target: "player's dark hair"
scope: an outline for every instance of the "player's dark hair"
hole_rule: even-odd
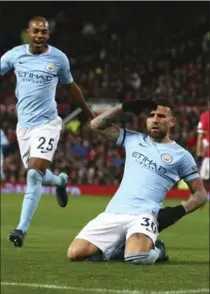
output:
[[[175,106],[167,99],[163,97],[157,97],[159,98],[155,98],[154,100],[157,105],[167,107],[170,109],[173,116],[175,115]]]

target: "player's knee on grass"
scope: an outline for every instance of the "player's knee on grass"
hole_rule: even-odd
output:
[[[138,252],[149,252],[154,246],[154,244],[155,240],[152,240],[152,236],[151,238],[145,234],[141,233],[134,233],[127,237],[125,250],[125,254],[130,254]]]
[[[142,264],[143,265],[153,265],[155,263],[159,256],[158,252],[154,249],[151,249],[150,252],[142,252],[127,254],[124,255],[124,258],[125,262],[132,264],[138,265]]]
[[[67,251],[67,259],[71,261],[82,261],[95,254],[100,251],[99,248],[94,245],[88,241],[87,240],[79,239],[74,239]]]

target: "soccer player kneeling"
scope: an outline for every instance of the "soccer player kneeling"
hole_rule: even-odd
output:
[[[125,248],[123,249],[124,259],[127,263],[138,264],[145,264],[149,265],[153,264],[165,255],[165,249],[163,244],[158,241],[159,230],[158,217],[162,213],[162,229],[174,223],[186,214],[191,212],[202,206],[206,200],[206,196],[202,181],[198,173],[196,164],[191,154],[174,141],[170,139],[170,130],[176,123],[173,111],[173,107],[166,99],[159,99],[157,100],[138,100],[121,104],[103,113],[91,121],[91,127],[93,131],[98,132],[115,141],[117,145],[125,147],[126,155],[124,173],[122,181],[116,193],[109,203],[104,212],[100,214],[86,225],[76,237],[68,248],[67,255],[68,259],[72,261],[85,260],[108,260],[113,259],[114,254],[121,244],[125,241]],[[115,116],[123,111],[138,114],[143,110],[148,110],[146,119],[147,133],[134,132],[126,129],[122,129],[112,123],[112,120]],[[185,203],[174,208],[168,208],[161,211],[163,202],[166,194],[181,178],[187,182],[194,196]]]

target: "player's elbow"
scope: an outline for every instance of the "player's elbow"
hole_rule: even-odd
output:
[[[197,208],[199,208],[201,206],[205,205],[205,204],[207,200],[207,195],[205,190],[201,190],[203,191],[200,191],[198,195],[200,196],[198,196],[199,198],[197,199],[200,199],[196,202],[198,202]]]
[[[94,118],[94,119],[90,121],[90,129],[93,131],[97,130],[98,128],[97,118]]]
[[[201,196],[201,200],[203,206],[207,201],[207,195],[206,191],[202,191],[204,192],[200,194],[203,194]]]
[[[99,130],[97,125],[95,121],[94,122],[94,118],[93,120],[89,121],[87,125],[88,129],[92,132],[97,132],[95,131]]]

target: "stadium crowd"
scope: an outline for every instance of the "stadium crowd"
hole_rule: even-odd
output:
[[[131,7],[131,12],[128,12],[124,4],[120,10],[113,5],[112,9],[107,9],[104,4],[97,12],[89,8],[90,14],[87,19],[86,12],[80,10],[82,22],[73,17],[79,7],[75,4],[74,8],[61,11],[50,18],[52,29],[52,43],[65,52],[70,59],[73,76],[83,91],[87,99],[104,100],[112,98],[118,101],[133,99],[157,97],[161,95],[167,97],[177,106],[176,114],[177,124],[172,134],[174,139],[194,153],[196,141],[196,128],[199,117],[200,111],[205,110],[210,84],[210,34],[208,30],[208,18],[202,13],[198,14],[192,3],[192,11],[187,13],[184,8],[180,12],[177,20],[177,12],[165,11],[158,8],[158,4],[153,8],[145,3],[144,12]],[[110,142],[106,142],[102,136],[94,135],[89,131],[86,124],[77,117],[63,133],[52,166],[53,171],[57,174],[61,171],[66,171],[69,175],[70,183],[113,184],[119,184],[123,173],[124,151]],[[13,182],[25,182],[25,171],[21,162],[15,134],[16,116],[6,111],[0,111],[1,128],[5,131],[10,144],[4,148],[5,161],[4,166],[6,180]],[[13,90],[15,82],[14,76],[9,74],[1,81],[0,94],[0,101],[4,106],[16,103]],[[137,130],[144,128],[143,117],[123,116],[117,120],[121,126]],[[58,86],[56,98],[59,104],[67,104],[68,96],[63,87]],[[65,117],[67,110],[60,114]]]

